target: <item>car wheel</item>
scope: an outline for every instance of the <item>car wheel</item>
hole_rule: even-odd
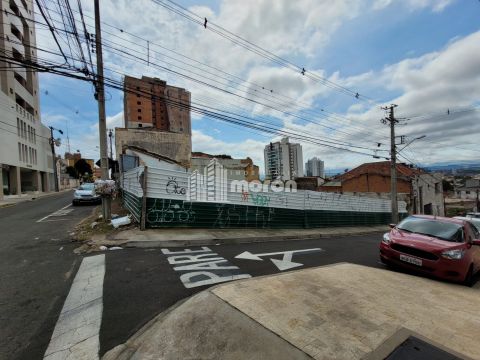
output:
[[[77,204],[77,202],[73,200],[72,203],[73,206],[76,206]]]
[[[470,266],[465,278],[464,283],[465,286],[472,287],[473,285],[474,278],[473,269],[473,265],[470,265]]]
[[[390,262],[389,262],[382,257],[380,255],[380,262],[387,267],[390,267],[391,266]]]

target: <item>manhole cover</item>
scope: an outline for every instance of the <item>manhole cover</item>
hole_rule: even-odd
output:
[[[385,360],[426,360],[424,359],[433,360],[460,360],[462,359],[449,353],[433,345],[419,339],[413,336],[409,336],[405,341],[401,343],[398,347],[385,358]]]

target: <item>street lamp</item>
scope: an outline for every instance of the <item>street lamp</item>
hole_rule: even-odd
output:
[[[397,153],[401,152],[403,150],[408,146],[414,142],[414,141],[422,139],[426,137],[426,135],[422,135],[422,136],[417,137],[408,142],[404,147],[397,151]]]
[[[53,128],[55,127],[50,126],[51,136],[49,140],[51,147],[52,155],[53,159],[54,181],[55,179],[55,191],[58,192],[59,190],[58,178],[56,162],[55,147],[55,145],[60,146],[60,142],[59,139],[54,139],[53,135],[53,131],[55,130],[59,132],[59,133],[63,135],[63,131],[59,129]]]

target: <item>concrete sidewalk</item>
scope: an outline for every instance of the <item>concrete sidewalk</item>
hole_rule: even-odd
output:
[[[322,237],[339,236],[343,236],[381,232],[385,232],[389,230],[387,225],[374,226],[322,228],[310,229],[208,229],[168,228],[150,229],[143,231],[136,229],[132,229],[106,234],[96,234],[92,240],[92,245],[114,245],[126,247],[179,247],[209,245],[278,241],[300,240],[311,239]]]
[[[236,281],[210,288],[169,309],[152,320],[128,341],[105,354],[103,360],[155,359],[384,359],[409,337],[413,336],[462,359],[480,359],[480,347],[477,334],[480,327],[480,313],[478,309],[480,290],[385,270],[344,263],[275,275]],[[421,353],[425,348],[417,348]]]

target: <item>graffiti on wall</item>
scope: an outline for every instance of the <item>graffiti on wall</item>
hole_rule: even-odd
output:
[[[259,206],[268,206],[269,202],[270,202],[270,198],[269,196],[256,193],[250,193],[251,198],[254,205]]]
[[[166,193],[168,194],[172,194],[185,195],[186,193],[186,188],[179,185],[175,177],[170,177],[167,179],[169,179],[166,185]]]
[[[270,223],[274,220],[275,212],[275,208],[263,208],[259,207],[237,206],[233,204],[218,203],[220,204],[216,204],[217,215],[213,227],[218,227],[222,228],[231,227],[247,227],[264,228],[269,227]]]
[[[193,223],[195,220],[195,211],[192,210],[192,203],[186,206],[184,201],[180,204],[168,199],[155,199],[151,207],[147,208],[146,216],[147,222],[152,223],[172,223],[176,222],[185,223]]]

